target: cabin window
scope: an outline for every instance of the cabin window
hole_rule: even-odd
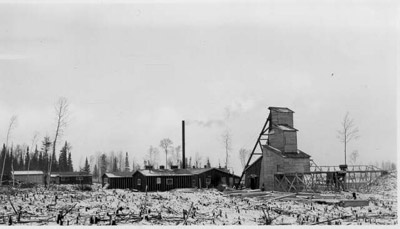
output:
[[[161,178],[159,177],[157,177],[156,182],[157,184],[161,184]]]
[[[137,179],[137,185],[141,185],[141,179],[139,179],[141,178]]]
[[[194,177],[192,180],[192,187],[195,187],[196,185],[196,179]]]
[[[61,181],[66,181],[67,180],[66,177],[61,177],[61,179],[60,177]]]
[[[172,178],[168,178],[167,180],[166,178],[166,184],[169,185],[173,185],[173,179]]]
[[[208,177],[206,179],[206,184],[209,185],[211,184],[211,179],[212,178]]]
[[[77,180],[82,181],[83,179],[83,177],[79,176],[81,177],[77,177]]]
[[[108,183],[108,178],[104,178],[104,183]]]
[[[237,178],[235,178],[235,184],[238,184],[239,183],[239,179]]]

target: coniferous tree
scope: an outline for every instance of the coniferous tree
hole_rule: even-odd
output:
[[[126,152],[125,163],[125,172],[129,172],[130,171],[129,160],[128,156],[128,152]]]
[[[93,174],[93,178],[98,179],[99,177],[99,173],[98,169],[97,164],[95,164]]]
[[[207,168],[211,168],[211,166],[209,157],[207,157]]]
[[[22,149],[19,149],[18,154],[18,161],[17,170],[24,170],[25,168],[23,157],[23,153]]]
[[[73,172],[73,165],[71,156],[71,152],[69,152],[68,155],[68,161],[67,159],[68,166],[68,170],[69,172]]]
[[[38,159],[37,169],[43,171],[44,171],[43,168],[44,161],[43,157],[43,154],[40,150],[39,154]]]
[[[52,171],[58,171],[58,164],[55,152],[53,150],[51,158],[51,165]]]
[[[112,170],[113,172],[117,172],[118,170],[118,162],[116,157],[114,157],[113,162]]]
[[[39,153],[37,149],[37,145],[36,145],[34,154],[33,155],[31,159],[31,167],[30,165],[31,170],[38,170],[39,157]]]
[[[11,146],[10,153],[10,158],[9,156],[10,160],[10,171],[11,173],[14,169],[14,160],[15,162],[14,157],[13,150],[13,146]]]
[[[49,158],[48,152],[44,152],[43,155],[43,164],[40,166],[42,167],[41,170],[46,173],[48,172]]]
[[[84,168],[83,167],[82,171],[87,173],[90,174],[90,165],[89,165],[87,157],[86,158]]]
[[[28,169],[28,165],[30,165],[30,161],[31,163],[30,158],[29,146],[28,145],[26,152],[25,161],[24,165],[25,163],[25,169],[27,170],[31,170],[30,166],[29,167]]]
[[[49,162],[49,157],[48,153],[50,149],[51,143],[50,138],[47,136],[45,136],[43,141],[42,142],[43,161],[43,164],[40,164],[41,168],[42,171],[46,173],[48,172],[48,169],[50,165]]]
[[[59,171],[64,172],[65,172],[69,171],[68,162],[68,158],[67,154],[69,149],[69,146],[66,140],[65,143],[63,147],[60,152],[59,159]]]
[[[4,143],[0,154],[0,162],[3,162],[4,161],[4,157],[6,157],[6,151],[7,153],[6,148]],[[0,163],[0,171],[2,171],[3,169],[3,163]],[[5,171],[6,173],[6,169],[4,169],[4,173]],[[4,179],[4,176],[3,177]]]
[[[103,153],[100,157],[100,172],[101,172],[100,176],[101,176],[105,173],[107,172],[107,155]]]

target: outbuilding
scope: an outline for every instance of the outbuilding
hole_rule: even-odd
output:
[[[40,184],[44,184],[45,178],[45,176],[43,172],[41,171],[16,171],[12,172],[13,175],[15,180],[26,183],[33,183]]]
[[[51,176],[51,183],[58,184],[92,184],[92,175],[85,172],[61,172],[57,173],[52,173]]]
[[[123,189],[132,188],[133,186],[133,177],[132,179],[133,172],[114,172],[110,173],[104,173],[102,176],[102,187],[104,187],[112,189]]]

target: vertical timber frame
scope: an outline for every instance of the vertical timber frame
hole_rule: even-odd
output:
[[[262,155],[262,144],[263,145],[262,141],[266,141],[266,143],[263,143],[269,145],[268,136],[267,131],[270,129],[271,125],[271,113],[270,113],[263,127],[255,144],[249,157],[242,173],[240,177],[239,181],[236,185],[237,189],[238,188],[250,163],[252,158],[253,158],[253,155]],[[259,145],[261,152],[261,153],[257,153],[256,150]],[[269,127],[268,125],[269,123]]]

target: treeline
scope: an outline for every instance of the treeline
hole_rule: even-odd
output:
[[[123,153],[122,151],[116,152],[112,151],[108,153],[104,153],[98,152],[94,155],[90,156],[90,161],[86,158],[84,167],[79,170],[84,171],[92,171],[93,177],[94,179],[98,179],[102,175],[107,172],[134,172],[141,168],[137,160],[132,158],[132,162],[130,162],[128,152]]]
[[[380,163],[377,161],[376,160],[373,164],[375,166],[381,169],[386,170],[396,170],[397,168],[396,163],[391,161],[381,161]],[[372,166],[372,163],[370,163],[371,164]]]
[[[0,173],[3,169],[3,163],[4,165],[4,172],[5,178],[10,176],[12,171],[27,170],[31,171],[34,170],[40,170],[47,174],[51,162],[51,172],[70,172],[74,171],[73,164],[71,156],[71,145],[66,141],[59,154],[57,158],[54,152],[51,158],[50,156],[52,143],[49,137],[45,137],[42,142],[41,148],[39,150],[37,144],[34,150],[32,150],[26,145],[21,145],[11,146],[7,148],[5,143],[2,147],[0,155]]]

